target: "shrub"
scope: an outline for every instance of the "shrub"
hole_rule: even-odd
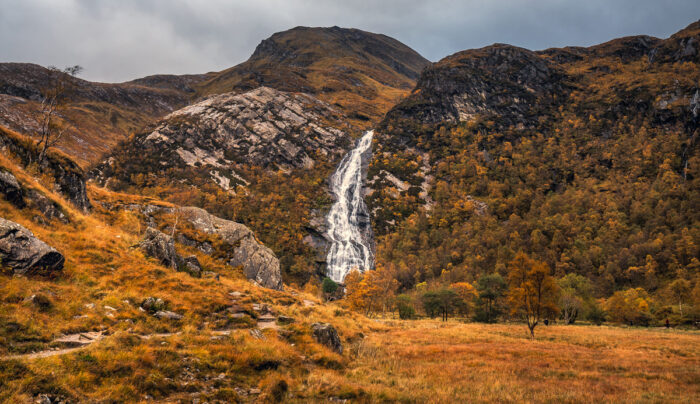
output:
[[[412,319],[416,317],[416,312],[412,302],[410,296],[403,294],[396,297],[396,305],[399,315],[400,319]]]
[[[338,288],[338,284],[331,279],[327,277],[323,279],[322,285],[322,289],[325,294],[331,294],[335,293]]]
[[[591,305],[587,314],[587,319],[596,325],[600,325],[606,321],[606,312],[597,304]]]

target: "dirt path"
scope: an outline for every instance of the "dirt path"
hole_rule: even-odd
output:
[[[86,348],[101,340],[107,336],[101,333],[81,333],[79,334],[74,334],[61,337],[52,342],[74,345],[73,346],[61,349],[50,349],[32,353],[2,356],[0,360],[18,360],[25,359],[29,360],[67,354]],[[159,333],[144,335],[139,335],[139,337],[145,340],[153,338],[164,338],[180,334],[180,332],[176,333]]]
[[[26,354],[22,354],[0,357],[0,360],[17,360],[26,359],[30,360],[34,359],[43,358],[59,355],[67,354],[76,351],[86,348],[90,344],[86,344],[86,345],[75,347],[56,350],[48,350],[42,351]]]

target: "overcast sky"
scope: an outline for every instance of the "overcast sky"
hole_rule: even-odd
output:
[[[540,49],[570,45],[587,46],[621,36],[643,34],[665,38],[700,18],[700,0],[370,0],[11,0],[0,0],[0,61],[30,62],[61,67],[80,63],[85,69],[81,77],[95,81],[118,82],[158,73],[199,73],[221,70],[246,60],[260,41],[273,33],[297,26],[331,26],[352,27],[393,36],[434,62],[459,50],[482,47],[497,42],[508,43],[532,49]]]

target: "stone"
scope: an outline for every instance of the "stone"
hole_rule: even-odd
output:
[[[281,315],[277,318],[277,322],[280,324],[290,324],[295,322],[295,320],[294,318],[282,315]]]
[[[248,279],[256,282],[261,286],[272,289],[281,290],[283,286],[279,261],[271,250],[257,241],[253,232],[242,224],[216,217],[202,209],[194,207],[187,207],[179,209],[184,219],[190,222],[196,229],[205,233],[217,235],[222,239],[226,246],[227,263],[231,266],[236,267],[240,266]]]
[[[52,247],[35,237],[32,232],[17,223],[1,218],[0,219],[0,263],[4,266],[11,268],[15,274],[27,275],[36,274],[48,274],[63,270],[65,260],[64,256]]]
[[[319,343],[326,346],[336,352],[342,355],[343,347],[337,332],[335,328],[331,325],[326,323],[313,323],[312,326],[312,335],[314,339]]]
[[[202,268],[196,256],[192,255],[181,259],[181,260],[177,268],[186,272],[195,277],[202,277]]]
[[[142,251],[148,256],[155,258],[164,266],[176,269],[179,258],[176,252],[172,237],[169,236],[153,228],[149,227],[139,244]]]
[[[154,314],[154,316],[160,319],[179,320],[180,320],[184,318],[182,315],[175,313],[171,311],[159,311]]]
[[[152,297],[148,297],[141,303],[140,307],[146,311],[151,312],[155,312],[164,310],[167,306],[167,303],[162,300],[163,299]]]
[[[26,206],[26,202],[25,202],[22,188],[16,178],[10,173],[0,169],[0,194],[2,194],[6,200],[16,207],[21,209]]]
[[[59,204],[50,199],[34,189],[27,191],[26,199],[31,201],[32,206],[39,210],[47,220],[58,219],[65,223],[69,222],[68,218]]]

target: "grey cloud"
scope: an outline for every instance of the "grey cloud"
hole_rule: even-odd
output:
[[[700,3],[696,0],[502,0],[444,0],[430,1],[408,0],[262,0],[252,1],[120,0],[0,0],[0,61],[18,61],[61,66],[79,63],[85,67],[84,78],[101,81],[123,81],[155,73],[198,73],[223,69],[246,60],[259,42],[273,33],[300,25],[353,27],[392,36],[434,61],[460,50],[485,46],[498,41],[534,49],[571,45],[587,46],[621,36],[641,34],[667,37],[700,17]]]

